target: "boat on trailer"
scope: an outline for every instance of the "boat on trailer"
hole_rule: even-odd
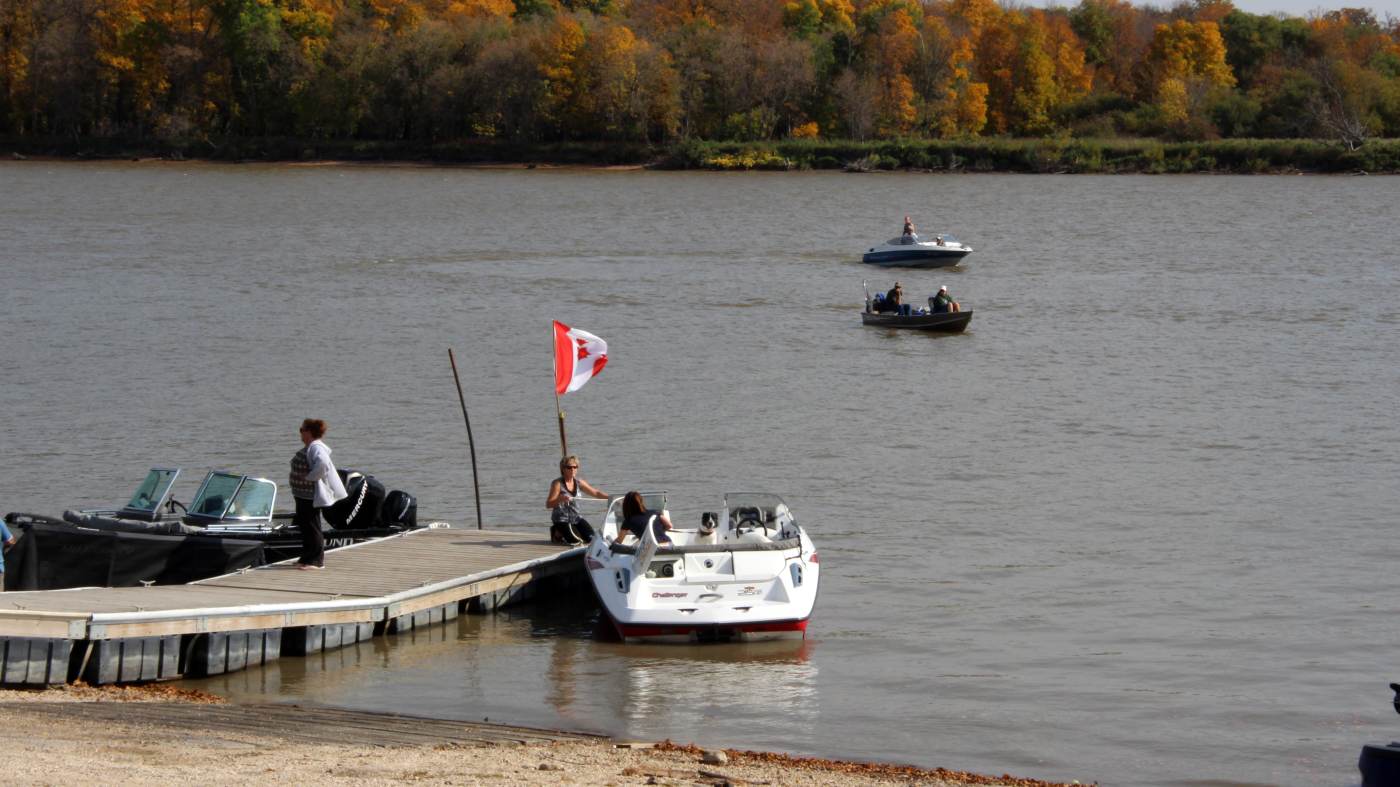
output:
[[[723,511],[703,513],[700,528],[667,530],[671,543],[659,543],[653,527],[646,528],[640,540],[628,533],[621,539],[622,498],[612,500],[600,530],[585,552],[585,565],[600,604],[618,636],[626,642],[647,641],[672,642],[749,641],[804,637],[817,598],[820,563],[816,547],[780,496],[764,493],[729,493],[723,496]],[[666,492],[643,493],[648,510],[668,514]]]
[[[152,467],[126,504],[119,508],[68,510],[60,518],[16,512],[4,516],[19,541],[7,557],[6,589],[37,590],[87,586],[134,586],[140,584],[180,584],[246,568],[300,557],[302,546],[300,531],[292,522],[293,512],[277,512],[278,487],[272,480],[220,470],[209,471],[186,506],[172,494],[181,468]],[[417,528],[416,501],[404,492],[388,493],[374,477],[355,471],[340,471],[349,496],[324,512],[323,532],[327,549],[387,536]]]

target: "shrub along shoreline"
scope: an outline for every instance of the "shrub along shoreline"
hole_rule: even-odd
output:
[[[279,138],[242,138],[210,142],[167,142],[119,140],[0,139],[0,150],[9,149],[14,157],[39,156],[79,159],[149,158],[279,162],[308,161],[387,162],[486,165],[640,166],[673,170],[805,170],[1054,173],[1084,174],[1261,173],[1400,173],[1400,139],[1371,140],[1352,150],[1339,141],[1306,139],[1233,139],[1170,143],[1153,139],[1053,139],[897,140],[866,142],[843,140],[799,140],[752,142],[716,142],[688,140],[668,145],[592,142],[520,143],[488,138],[432,144],[376,141],[332,141]]]

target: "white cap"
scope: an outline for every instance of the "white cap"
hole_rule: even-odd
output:
[[[941,286],[939,289],[940,292],[947,291],[947,289],[946,284],[945,286]]]

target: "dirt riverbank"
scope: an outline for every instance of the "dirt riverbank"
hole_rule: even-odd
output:
[[[6,731],[5,781],[11,784],[146,784],[197,783],[203,785],[267,783],[385,785],[409,782],[436,785],[722,785],[1010,785],[1039,787],[1047,782],[900,766],[832,761],[756,752],[712,751],[668,742],[627,745],[594,736],[527,730],[518,727],[413,720],[398,716],[311,708],[231,705],[214,696],[156,685],[124,688],[60,687],[41,691],[0,690],[0,727]],[[369,729],[386,731],[383,745],[350,743]]]

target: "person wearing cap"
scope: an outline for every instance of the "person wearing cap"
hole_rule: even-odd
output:
[[[903,291],[900,283],[896,281],[893,286],[888,292],[886,296],[886,302],[894,307],[897,314],[906,316],[912,313],[911,306],[903,302]]]
[[[947,286],[941,286],[936,295],[929,298],[929,305],[932,313],[939,313],[960,312],[960,304],[952,300],[949,294]]]

